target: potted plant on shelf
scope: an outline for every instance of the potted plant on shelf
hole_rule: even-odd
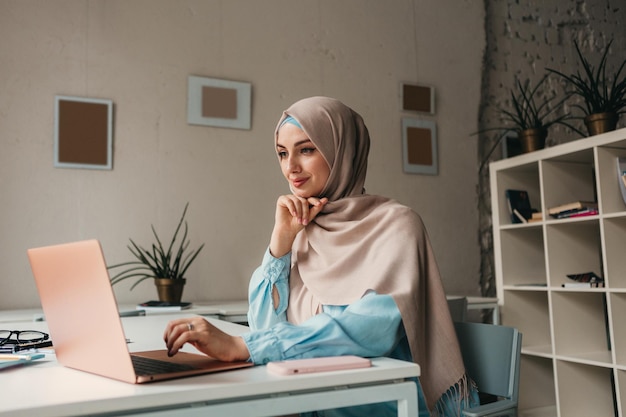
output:
[[[189,203],[187,203],[167,250],[163,246],[154,226],[150,226],[156,241],[150,251],[136,244],[131,238],[128,248],[136,260],[108,266],[108,269],[125,268],[110,278],[112,285],[133,277],[136,281],[131,287],[132,291],[139,283],[147,279],[153,279],[157,288],[159,300],[169,302],[177,303],[181,301],[183,289],[186,282],[185,274],[204,246],[204,243],[194,250],[189,249],[190,243],[187,239],[188,231],[188,223],[184,220]],[[179,233],[184,222],[184,231],[179,244],[174,248]]]
[[[543,148],[549,127],[555,124],[562,124],[576,130],[565,121],[572,117],[568,115],[555,115],[556,110],[568,97],[563,98],[554,103],[555,95],[540,100],[540,89],[547,78],[547,73],[533,88],[527,79],[523,84],[520,80],[516,81],[515,88],[510,91],[510,107],[498,106],[497,109],[504,123],[502,126],[483,129],[474,134],[478,134],[493,131],[501,132],[480,165],[480,171],[496,148],[509,132],[513,131],[517,133],[517,138],[520,143],[522,152],[526,153]]]
[[[578,70],[575,74],[567,75],[555,69],[546,68],[547,70],[560,76],[572,87],[571,94],[582,98],[583,104],[576,104],[572,106],[582,111],[585,124],[590,135],[595,135],[616,129],[619,116],[625,112],[626,104],[626,76],[620,76],[626,64],[626,59],[624,59],[616,72],[611,76],[607,74],[607,58],[610,47],[613,41],[611,40],[607,45],[598,66],[594,68],[581,51],[578,44],[574,41],[577,54],[583,69],[583,75]]]

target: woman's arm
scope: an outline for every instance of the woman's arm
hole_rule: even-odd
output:
[[[257,364],[263,364],[271,361],[325,356],[352,355],[371,357],[388,355],[396,346],[404,335],[400,313],[392,297],[388,295],[380,295],[371,292],[350,306],[325,306],[324,313],[319,314],[298,325],[285,322],[276,323],[271,328],[242,335],[250,354],[250,359]]]
[[[268,248],[264,255],[262,263],[254,272],[250,281],[249,288],[249,299],[248,324],[252,330],[266,329],[277,323],[286,321],[286,313],[289,294],[289,285],[288,280],[291,262],[291,254],[289,253],[279,258],[272,256]]]

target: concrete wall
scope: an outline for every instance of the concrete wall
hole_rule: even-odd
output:
[[[0,201],[0,309],[38,306],[38,298],[26,257],[26,248],[90,238],[100,239],[109,264],[131,259],[126,247],[129,237],[144,245],[152,243],[150,223],[165,237],[170,236],[186,202],[190,203],[188,217],[192,245],[207,244],[190,271],[185,300],[222,300],[246,298],[248,280],[268,244],[276,196],[289,191],[277,165],[272,139],[273,130],[282,110],[298,99],[313,95],[330,95],[342,100],[363,115],[373,137],[367,191],[398,199],[421,213],[428,227],[448,292],[473,293],[478,291],[479,249],[477,244],[476,179],[476,142],[467,135],[476,127],[484,36],[483,2],[451,0],[338,1],[236,0],[0,0]],[[111,172],[53,168],[53,107],[56,94],[112,99],[115,103],[114,168]],[[402,172],[400,120],[400,82],[420,82],[436,87],[439,152],[439,176],[408,175]],[[187,125],[186,118],[187,76],[196,75],[249,82],[253,88],[251,131]],[[131,292],[122,283],[114,288],[120,302],[133,303],[156,297],[153,284],[144,283]]]

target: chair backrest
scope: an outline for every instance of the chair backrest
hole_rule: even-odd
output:
[[[467,297],[461,296],[447,296],[447,301],[453,322],[462,322],[466,321],[467,311],[467,306],[468,302]]]
[[[467,374],[476,382],[479,392],[486,393],[509,399],[517,403],[519,388],[519,373],[522,335],[516,328],[482,323],[454,322]]]

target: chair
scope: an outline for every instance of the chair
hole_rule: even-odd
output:
[[[517,412],[519,385],[520,359],[522,335],[516,328],[489,324],[464,322],[454,322],[455,327],[461,350],[467,374],[476,383],[480,394],[490,394],[497,401],[484,404],[481,397],[481,405],[463,410],[462,415],[467,417],[490,416],[516,416]]]
[[[466,321],[467,311],[467,307],[468,301],[466,297],[460,296],[446,296],[451,315],[452,321],[457,322],[462,322]]]

